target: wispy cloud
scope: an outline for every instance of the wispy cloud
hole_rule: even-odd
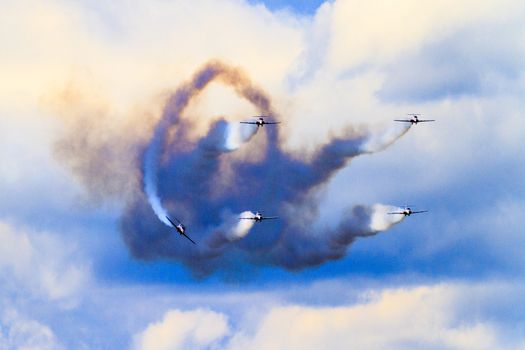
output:
[[[17,229],[8,224],[0,222],[0,277],[3,282],[4,289],[11,292],[24,289],[32,295],[39,296],[53,300],[59,300],[74,297],[88,282],[90,269],[89,264],[75,256],[75,249],[73,245],[64,244],[59,237],[46,233],[28,232],[24,229]]]
[[[2,305],[2,310],[0,313],[0,347],[4,349],[31,349],[54,350],[65,349],[51,329],[45,325],[37,321],[25,317],[15,310],[12,306],[6,305]]]

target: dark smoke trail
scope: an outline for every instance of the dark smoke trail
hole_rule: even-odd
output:
[[[382,132],[363,131],[338,138],[321,147],[311,162],[297,160],[282,150],[279,143],[279,127],[265,127],[256,135],[266,138],[265,148],[256,150],[247,142],[256,134],[257,127],[228,122],[222,119],[213,122],[206,135],[196,142],[192,142],[190,135],[192,121],[183,115],[189,103],[214,80],[233,88],[237,95],[249,101],[263,114],[270,114],[277,117],[266,94],[251,83],[241,71],[219,62],[212,62],[200,69],[191,81],[180,87],[169,99],[142,158],[144,192],[148,203],[140,196],[127,209],[121,221],[124,239],[135,256],[144,259],[168,258],[181,261],[198,274],[208,274],[219,268],[230,266],[232,260],[250,262],[254,264],[273,264],[289,269],[299,269],[343,257],[349,245],[358,237],[368,236],[387,229],[403,218],[387,215],[386,205],[358,206],[349,210],[335,228],[325,228],[320,232],[312,228],[317,220],[317,203],[312,199],[338,170],[347,165],[352,158],[361,154],[377,152],[387,147],[409,130],[396,125]],[[170,229],[159,225],[152,219],[151,209],[165,225],[170,226],[164,216],[171,215],[178,217],[187,225],[189,235],[198,242],[197,246],[190,246]],[[262,159],[246,162],[237,158],[234,151],[244,144],[251,151],[264,152]],[[251,215],[256,209],[268,215],[279,215],[279,220],[254,224],[249,220],[237,220],[241,216]]]
[[[268,112],[268,100],[260,93],[246,83],[240,72],[218,63],[213,63],[208,65],[197,74],[190,83],[183,86],[170,98],[160,121],[156,127],[151,141],[145,151],[143,163],[144,179],[144,189],[153,210],[159,219],[168,226],[172,226],[166,218],[169,214],[162,205],[158,192],[157,179],[158,167],[163,154],[167,136],[170,126],[177,123],[182,113],[193,97],[205,88],[211,81],[219,76],[223,75],[226,80],[235,86],[237,91],[245,96],[257,106],[263,107],[263,112]],[[223,152],[235,150],[243,143],[249,140],[256,132],[256,127],[248,125],[240,125],[236,123],[227,125],[218,123],[203,144],[208,152]]]

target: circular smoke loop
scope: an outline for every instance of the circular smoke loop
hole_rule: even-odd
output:
[[[382,150],[406,133],[410,126],[402,127],[396,126],[379,132],[365,131],[333,139],[318,149],[312,161],[300,161],[283,151],[279,143],[279,128],[268,127],[257,136],[266,138],[265,149],[251,150],[249,142],[257,132],[257,126],[218,119],[214,121],[205,135],[197,141],[191,140],[190,132],[195,121],[183,114],[191,101],[211,83],[215,81],[231,87],[237,95],[253,104],[261,114],[277,115],[272,108],[270,98],[259,88],[254,85],[242,71],[221,62],[214,61],[203,66],[190,81],[178,88],[169,98],[151,139],[142,154],[142,178],[145,197],[138,198],[127,207],[122,219],[122,230],[125,241],[135,257],[143,259],[170,259],[180,261],[186,265],[197,275],[206,275],[218,269],[231,267],[240,262],[256,265],[275,265],[291,270],[298,270],[343,257],[351,244],[357,237],[369,236],[388,229],[403,219],[403,215],[387,215],[397,208],[378,204],[370,206],[356,206],[347,210],[336,226],[320,230],[313,228],[317,221],[317,205],[313,195],[321,189],[337,171],[346,165],[353,157]],[[166,216],[179,218],[187,227],[187,234],[197,242],[196,246],[177,236]],[[254,220],[239,220],[239,217],[249,217],[255,215],[249,210],[260,210],[266,215],[278,215],[280,219],[254,224]],[[244,145],[251,151],[263,152],[263,156],[249,162],[236,156],[234,151]],[[160,227],[154,216],[166,225]]]

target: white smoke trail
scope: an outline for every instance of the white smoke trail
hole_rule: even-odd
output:
[[[144,173],[144,189],[149,202],[154,212],[162,223],[168,226],[172,226],[167,219],[168,214],[166,210],[161,204],[161,200],[158,194],[157,183],[157,178],[158,166],[160,159],[164,137],[167,128],[165,126],[166,122],[162,121],[155,130],[154,136],[147,148],[144,155],[143,169]]]
[[[236,222],[233,223],[232,228],[227,234],[227,238],[231,241],[235,241],[240,239],[246,236],[254,225],[254,220],[240,220],[239,217],[253,217],[255,214],[250,211],[244,211],[235,218]]]
[[[360,147],[360,151],[366,153],[372,153],[380,151],[388,147],[389,146],[402,136],[410,129],[411,125],[410,123],[397,123],[384,130],[377,133],[372,133],[364,143]]]
[[[217,256],[224,253],[225,249],[227,249],[227,244],[238,241],[247,236],[254,224],[254,220],[240,220],[240,217],[251,217],[255,214],[249,211],[245,211],[239,214],[233,214],[227,211],[222,214],[222,223],[217,227],[212,228],[210,234],[204,244],[206,248],[206,254],[210,254],[212,256]]]
[[[402,221],[406,217],[403,215],[391,215],[387,213],[392,212],[398,212],[403,210],[403,208],[399,208],[391,205],[376,204],[372,206],[372,214],[370,220],[370,231],[374,233],[387,230],[396,224]]]
[[[254,220],[240,220],[241,217],[253,217],[255,214],[250,211],[245,211],[239,214],[234,214],[228,211],[221,215],[222,222],[219,227],[214,228],[214,231],[231,242],[236,241],[243,238],[247,235],[254,224]]]
[[[233,151],[239,148],[243,144],[247,142],[254,136],[258,129],[258,125],[247,124],[243,124],[236,122],[228,123],[224,136],[223,150],[227,152]]]

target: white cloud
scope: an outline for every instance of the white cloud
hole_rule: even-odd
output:
[[[4,349],[37,350],[57,350],[63,348],[50,328],[34,320],[25,317],[11,307],[0,311],[0,348]]]
[[[155,323],[150,325],[141,333],[135,337],[135,348],[138,350],[158,350],[181,349],[207,349],[211,347],[213,343],[222,338],[228,333],[228,327],[227,318],[222,314],[207,310],[198,309],[194,311],[188,311],[172,310],[167,312],[161,322]]]
[[[74,297],[86,284],[90,274],[89,265],[76,256],[77,250],[50,234],[33,232],[17,229],[6,223],[0,222],[0,279],[8,290],[20,292],[24,291],[34,296],[52,300],[59,300]]]
[[[439,285],[428,287],[420,287],[408,289],[386,290],[372,296],[370,301],[362,304],[329,308],[323,307],[314,308],[305,306],[288,306],[275,308],[266,314],[255,334],[247,335],[240,333],[232,340],[230,349],[317,349],[321,348],[342,349],[352,348],[367,349],[417,349],[421,348],[452,349],[487,349],[502,348],[497,330],[488,320],[469,319],[464,322],[459,322],[455,315],[454,304],[458,298],[457,294],[465,291],[453,285]]]
[[[465,235],[469,235],[471,239],[482,242],[490,247],[490,254],[496,259],[512,270],[521,271],[525,265],[525,259],[521,248],[525,242],[525,237],[523,234],[523,227],[525,227],[525,218],[521,215],[525,210],[525,201],[513,198],[509,195],[491,202],[486,202],[479,211],[466,216],[463,222],[463,228]]]
[[[312,306],[291,302],[274,304],[269,307],[259,305],[259,317],[247,319],[242,318],[233,321],[233,329],[229,329],[226,314],[200,309],[193,311],[172,310],[166,313],[162,321],[150,324],[146,329],[135,337],[135,345],[137,349],[217,348],[230,350],[245,349],[317,349],[321,348],[342,349],[354,348],[363,349],[514,349],[525,347],[525,339],[520,332],[509,331],[508,325],[522,320],[501,318],[518,299],[520,287],[506,282],[488,282],[480,284],[447,283],[390,288],[377,288],[361,291],[356,301],[339,304],[335,306]],[[353,288],[350,283],[342,283],[339,288]],[[508,295],[507,303],[501,303],[501,295]],[[333,284],[329,283],[323,288],[333,288]],[[206,332],[199,337],[199,329]],[[317,288],[316,293],[323,292]]]
[[[3,77],[0,87],[1,95],[9,105],[22,106],[29,103],[33,105],[45,95],[64,86],[67,82],[83,78],[102,93],[110,96],[111,106],[125,110],[149,99],[187,79],[191,72],[211,58],[218,58],[237,64],[248,70],[258,83],[274,84],[280,80],[300,50],[300,31],[294,18],[283,13],[273,14],[261,6],[250,6],[242,1],[221,1],[221,6],[217,6],[215,1],[201,0],[189,4],[182,2],[115,2],[107,6],[91,6],[89,2],[69,3],[51,0],[40,2],[26,1],[8,2],[0,17],[3,26],[0,35],[10,54],[2,56],[0,70]]]
[[[488,0],[480,1],[470,0],[458,2],[451,0],[437,2],[410,0],[395,4],[387,0],[368,2],[356,0],[343,0],[335,2],[332,25],[333,31],[333,43],[331,53],[331,65],[338,68],[351,67],[359,64],[386,63],[397,57],[413,50],[417,50],[423,43],[441,38],[462,28],[480,21],[495,18],[504,18],[521,6],[519,1],[502,1]]]

